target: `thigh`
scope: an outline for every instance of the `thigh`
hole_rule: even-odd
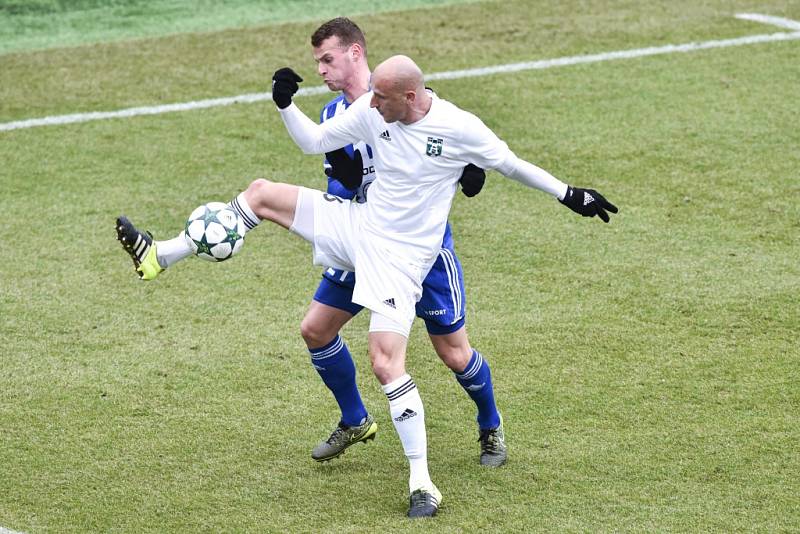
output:
[[[291,230],[311,243],[313,252],[313,260],[315,264],[350,271],[355,271],[355,255],[354,248],[357,241],[359,218],[358,204],[314,189],[300,188],[295,218]]]
[[[386,316],[400,324],[406,336],[415,317],[415,303],[419,299],[422,289],[423,269],[407,259],[408,254],[402,248],[402,244],[394,244],[394,250],[375,240],[364,240],[358,243],[357,253],[356,280],[353,296],[353,301],[373,311]]]
[[[263,179],[254,180],[245,192],[245,197],[250,208],[259,218],[272,221],[289,230],[294,222],[301,187],[289,184],[273,182]]]

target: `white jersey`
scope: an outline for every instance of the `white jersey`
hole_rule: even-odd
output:
[[[345,113],[336,115],[317,127],[293,105],[283,110],[282,115],[290,134],[303,150],[310,153],[321,153],[361,140],[370,145],[378,156],[375,161],[375,179],[369,191],[369,201],[362,206],[367,212],[363,218],[364,230],[390,246],[402,246],[409,260],[422,267],[430,267],[440,247],[452,201],[464,166],[469,162],[485,169],[501,169],[516,158],[508,147],[479,118],[434,95],[429,112],[421,120],[409,125],[398,122],[387,124],[377,110],[370,107],[372,92],[368,92],[355,101]],[[305,120],[313,125],[314,129],[308,129]]]

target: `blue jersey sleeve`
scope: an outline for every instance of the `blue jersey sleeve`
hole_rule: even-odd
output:
[[[348,189],[340,182],[336,179],[328,176],[327,179],[328,183],[327,192],[340,198],[351,200],[355,197],[357,191]],[[322,123],[327,119],[335,115],[337,107],[337,103],[344,100],[344,96],[339,96],[326,104],[321,110],[319,122]],[[346,148],[349,154],[352,154],[352,145]],[[330,167],[326,159],[323,166],[327,169]]]

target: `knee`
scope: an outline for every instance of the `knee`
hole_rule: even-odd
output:
[[[336,333],[336,332],[331,333],[319,322],[310,317],[306,316],[302,321],[300,326],[301,334],[308,348],[312,349],[321,347],[332,340]]]
[[[373,373],[381,384],[386,384],[397,378],[394,376],[396,372],[390,358],[377,355],[378,356],[373,355],[371,361]]]
[[[404,358],[396,356],[394,358],[391,352],[377,350],[373,347],[370,351],[370,357],[373,373],[380,383],[385,385],[397,379],[405,373]]]
[[[373,372],[380,383],[385,385],[399,378],[405,374],[405,360],[406,338],[396,333],[380,332],[371,332],[369,339],[369,353]]]
[[[449,346],[441,348],[437,351],[439,357],[447,367],[455,373],[462,373],[466,368],[472,356],[472,348],[468,345],[464,346]]]
[[[269,190],[273,183],[263,178],[260,178],[253,181],[248,187],[245,192],[245,197],[250,207],[257,213],[257,209],[265,205],[265,201],[269,198]]]

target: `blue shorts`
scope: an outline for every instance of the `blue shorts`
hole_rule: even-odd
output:
[[[416,315],[424,320],[428,333],[432,335],[443,335],[458,331],[465,323],[466,297],[465,293],[462,268],[460,262],[452,249],[442,248],[432,268],[423,282],[421,299],[416,303]],[[322,280],[314,296],[315,301],[343,310],[356,316],[364,307],[352,302],[352,297],[355,280],[355,274],[331,269],[324,271]]]

